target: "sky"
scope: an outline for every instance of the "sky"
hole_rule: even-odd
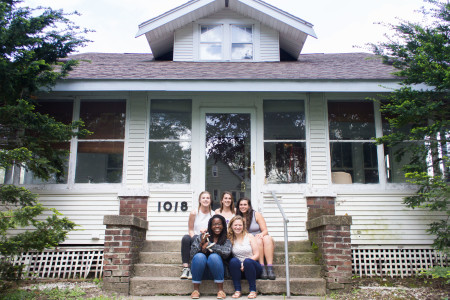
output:
[[[382,22],[394,24],[398,22],[396,18],[407,20],[421,20],[422,14],[415,12],[425,4],[422,0],[282,0],[266,0],[264,1],[302,19],[314,25],[314,29],[318,38],[308,37],[301,53],[333,53],[370,52],[364,47],[368,43],[376,43],[384,40],[383,34],[389,32],[387,28],[376,23]],[[66,12],[78,11],[81,15],[70,18],[79,26],[96,31],[88,34],[87,38],[93,41],[86,47],[78,49],[80,53],[91,52],[120,53],[151,53],[145,36],[135,37],[138,30],[138,25],[188,1],[185,0],[25,0],[24,4],[31,7],[42,6],[49,6],[55,9],[62,9]]]

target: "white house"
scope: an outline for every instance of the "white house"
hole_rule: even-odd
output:
[[[429,253],[433,237],[426,233],[427,224],[441,216],[417,209],[412,211],[402,204],[402,198],[414,192],[413,188],[404,183],[399,164],[393,160],[392,150],[373,143],[373,138],[381,136],[387,128],[377,102],[368,100],[397,87],[399,80],[392,74],[393,68],[383,64],[375,55],[364,53],[320,54],[300,54],[308,36],[316,38],[312,24],[259,0],[192,0],[140,25],[137,34],[147,38],[152,54],[120,54],[86,53],[72,56],[83,61],[66,79],[58,83],[51,94],[42,95],[40,108],[65,120],[83,119],[94,134],[83,139],[72,139],[66,177],[63,182],[38,182],[29,174],[22,174],[22,184],[40,194],[41,203],[55,208],[81,226],[79,231],[72,232],[65,244],[81,246],[103,245],[104,241],[103,215],[119,214],[120,198],[147,198],[146,217],[149,223],[147,240],[178,239],[186,232],[188,212],[197,206],[197,197],[207,186],[212,195],[220,195],[224,189],[233,191],[236,196],[251,196],[253,206],[262,213],[275,240],[283,240],[283,222],[271,192],[276,194],[289,219],[289,240],[306,240],[307,198],[327,197],[335,199],[335,214],[352,216],[351,238],[355,261],[370,253],[384,253],[395,256],[398,252]]]

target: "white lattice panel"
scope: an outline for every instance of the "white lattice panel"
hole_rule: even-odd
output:
[[[353,270],[353,274],[358,275],[361,277],[382,276],[399,277],[405,277],[417,275],[421,270],[431,268],[435,266],[447,266],[448,264],[447,258],[442,255],[437,251],[432,249],[352,249],[353,261],[352,266]]]
[[[42,252],[32,252],[32,251],[25,253],[21,256],[14,259],[14,265],[24,264],[23,276],[26,278],[86,278],[89,276],[96,278],[100,278],[102,276],[103,266],[103,248],[61,248],[53,250],[46,250]]]

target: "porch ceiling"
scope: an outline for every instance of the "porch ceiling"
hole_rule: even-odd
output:
[[[259,0],[192,0],[159,16],[149,20],[139,25],[139,29],[136,38],[145,34],[154,57],[159,57],[169,52],[173,49],[174,35],[175,30],[199,19],[204,18],[226,8],[226,3],[228,3],[228,8],[237,13],[260,22],[265,25],[277,30],[280,34],[280,47],[294,57],[298,58],[308,35],[317,38],[312,24],[290,14],[264,2]]]

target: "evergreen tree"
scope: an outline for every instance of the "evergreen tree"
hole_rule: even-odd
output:
[[[430,9],[422,8],[423,16],[429,18],[420,23],[401,21],[396,25],[388,25],[394,34],[386,43],[370,44],[374,53],[382,57],[384,63],[392,65],[398,70],[395,74],[401,79],[401,86],[382,99],[381,110],[388,121],[391,132],[376,141],[388,147],[399,145],[403,145],[396,155],[399,160],[404,155],[409,158],[409,163],[403,167],[408,181],[418,186],[417,193],[404,199],[404,203],[410,208],[424,207],[432,211],[446,212],[446,217],[439,221],[433,222],[428,229],[429,233],[436,235],[433,246],[437,249],[448,253],[450,232],[449,221],[450,214],[449,207],[450,190],[449,181],[449,162],[448,152],[450,148],[450,101],[450,3],[437,0],[424,0],[432,5]]]
[[[66,124],[57,121],[48,115],[39,113],[35,109],[36,94],[48,91],[76,65],[76,61],[64,58],[78,47],[85,45],[88,41],[83,36],[87,31],[76,26],[68,19],[69,15],[60,10],[42,7],[32,8],[24,6],[22,0],[0,0],[0,168],[14,175],[9,183],[0,183],[0,262],[0,280],[16,278],[20,275],[21,268],[13,268],[9,263],[8,259],[29,250],[41,250],[55,246],[64,241],[68,232],[74,229],[76,225],[68,219],[62,216],[54,209],[47,209],[39,203],[37,195],[19,185],[20,172],[31,171],[35,177],[45,181],[54,176],[59,177],[63,175],[64,158],[67,154],[66,150],[58,146],[63,142],[68,142],[74,136],[86,134],[81,122]],[[21,228],[26,230],[14,231]]]

